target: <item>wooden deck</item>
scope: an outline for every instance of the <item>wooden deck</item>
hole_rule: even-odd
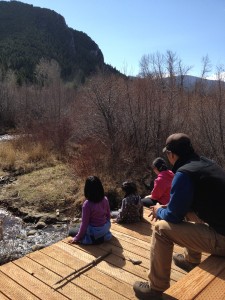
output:
[[[0,267],[0,300],[11,299],[15,300],[40,299],[46,300],[65,299],[136,299],[132,288],[133,284],[136,280],[146,281],[149,268],[149,253],[151,234],[151,225],[147,220],[148,212],[146,208],[145,213],[146,222],[126,225],[112,224],[112,229],[113,237],[111,241],[97,246],[85,246],[74,244],[68,244],[66,239],[43,249],[29,254],[22,258],[6,264]],[[109,251],[112,248],[112,253],[101,262],[78,277],[68,281],[64,286],[60,287],[60,284],[54,284],[59,280],[79,268],[90,262]],[[173,265],[171,277],[171,286],[187,273]],[[130,262],[129,258],[143,261],[140,265],[135,265]],[[177,246],[175,246],[174,251],[183,251]]]
[[[166,297],[164,294],[164,300],[177,300],[175,299],[184,300],[209,300],[225,300],[225,258],[211,255],[200,264],[175,284],[170,287],[166,292]]]

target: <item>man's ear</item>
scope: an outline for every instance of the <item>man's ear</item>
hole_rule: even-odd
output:
[[[176,154],[172,152],[171,153],[172,158],[174,162],[175,163],[179,158],[180,157]]]

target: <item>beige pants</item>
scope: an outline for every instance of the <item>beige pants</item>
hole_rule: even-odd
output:
[[[225,256],[225,236],[221,235],[204,223],[198,223],[183,221],[182,223],[176,224],[170,223],[163,220],[155,222],[155,227],[153,231],[151,244],[149,280],[152,288],[159,291],[165,291],[170,286],[170,277],[172,258],[174,242],[175,243],[185,248],[184,254],[187,261],[194,263],[199,263],[201,259],[201,253],[204,252],[221,256]]]

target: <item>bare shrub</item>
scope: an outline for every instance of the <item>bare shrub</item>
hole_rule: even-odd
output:
[[[71,163],[76,174],[80,177],[84,179],[91,174],[95,174],[98,176],[100,176],[105,173],[108,166],[107,160],[109,159],[109,153],[107,147],[99,141],[97,140],[88,139],[90,140],[86,140],[80,145],[79,149],[74,157],[72,158]]]
[[[38,152],[44,157],[50,156],[47,153],[54,153],[57,158],[61,159],[66,158],[67,151],[67,147],[73,131],[72,123],[71,123],[69,118],[64,118],[61,120],[56,122],[56,121],[36,122],[30,123],[29,127],[22,129],[23,133],[23,143],[22,148],[26,147],[27,149],[31,148],[32,152],[29,157],[35,156]],[[35,151],[35,144],[37,148]]]
[[[79,140],[83,144],[90,139],[104,146],[109,151],[105,151],[105,156],[107,163],[106,171],[110,170],[111,176],[117,176],[122,173],[124,177],[140,174],[145,167],[155,156],[160,156],[166,138],[171,132],[178,131],[186,131],[190,117],[189,104],[189,95],[176,85],[174,80],[175,74],[175,59],[170,52],[168,66],[172,79],[170,77],[166,82],[160,73],[157,77],[156,68],[153,76],[150,72],[146,78],[130,80],[116,76],[101,74],[97,77],[92,78],[85,90],[80,100],[85,108],[80,116],[79,130],[83,133]],[[92,157],[96,154],[92,146]],[[179,70],[183,69],[179,64]]]
[[[140,179],[152,160],[157,156],[161,156],[163,146],[168,135],[175,132],[186,132],[191,136],[196,146],[203,154],[207,155],[225,165],[225,149],[224,86],[220,76],[222,70],[218,70],[218,85],[213,87],[207,87],[204,80],[209,69],[207,57],[203,61],[202,79],[191,89],[185,89],[185,77],[191,68],[183,65],[178,56],[169,50],[163,55],[159,53],[143,56],[140,65],[140,77],[135,79],[101,73],[89,79],[85,85],[77,90],[63,84],[59,76],[59,68],[57,63],[42,60],[37,68],[37,85],[17,87],[13,83],[13,76],[4,83],[0,92],[3,101],[0,107],[5,113],[7,109],[8,118],[15,111],[15,120],[20,126],[22,132],[27,134],[20,151],[28,153],[28,145],[30,153],[26,159],[33,161],[47,159],[47,153],[53,153],[57,158],[66,160],[70,159],[75,170],[80,176],[85,177],[91,173],[99,174],[105,177],[109,174],[114,183],[128,177]],[[71,141],[78,146],[70,147]],[[9,90],[9,81],[13,89]]]

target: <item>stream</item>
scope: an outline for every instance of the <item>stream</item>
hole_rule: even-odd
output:
[[[40,249],[50,245],[59,241],[63,239],[68,236],[68,232],[69,224],[64,222],[59,222],[55,224],[47,225],[44,222],[43,226],[37,227],[37,224],[31,223],[26,223],[20,218],[15,216],[2,207],[0,207],[0,266],[10,261],[20,258],[29,253]],[[0,142],[2,142],[16,138],[14,135],[5,135],[0,135]]]
[[[4,135],[0,135],[0,142],[3,141],[11,140],[15,138],[14,137],[13,135],[6,134]]]
[[[29,223],[25,223],[18,217],[14,216],[3,208],[0,207],[0,265],[4,264],[15,259],[22,257],[27,254],[36,250],[43,248],[59,241],[63,239],[68,236],[68,224],[62,223],[55,224],[49,225],[39,229],[33,224]]]

